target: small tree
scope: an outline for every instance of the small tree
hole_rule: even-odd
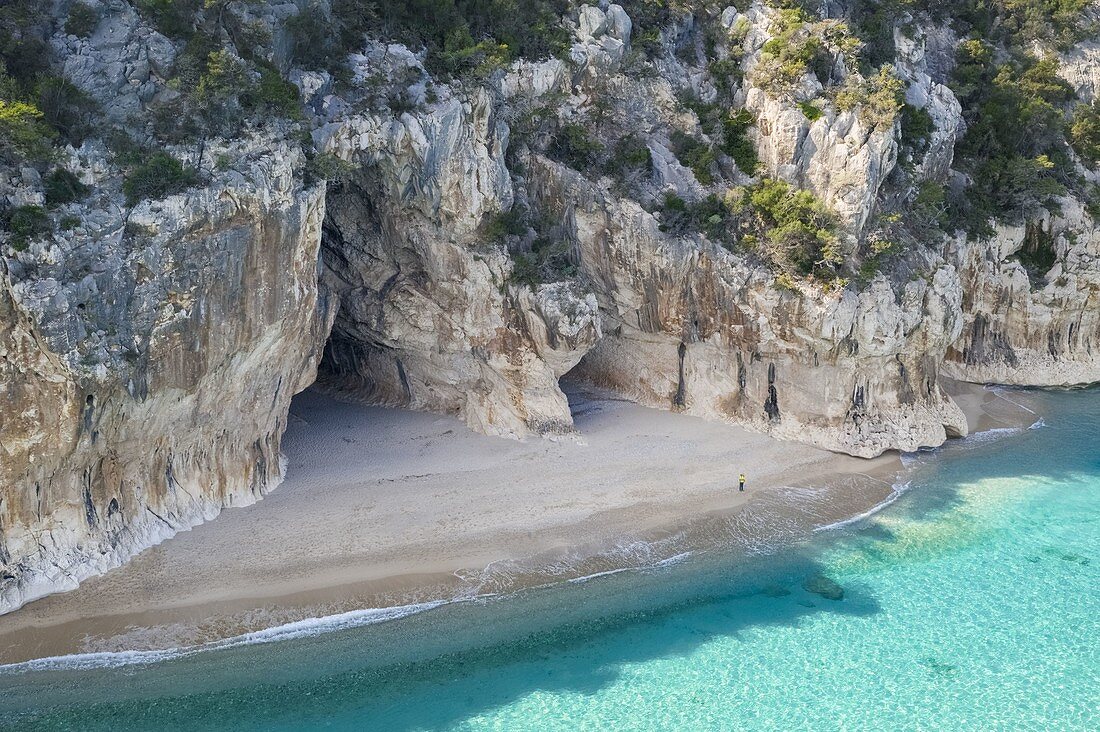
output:
[[[53,231],[52,221],[45,210],[38,206],[29,205],[14,208],[8,211],[5,217],[7,226],[12,235],[11,244],[18,251],[24,250],[30,240]]]

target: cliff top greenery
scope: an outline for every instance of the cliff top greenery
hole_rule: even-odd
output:
[[[827,89],[822,99],[797,101],[809,122],[824,116],[826,108],[857,109],[863,121],[883,131],[899,123],[903,149],[916,160],[936,129],[927,112],[904,104],[904,84],[892,70],[896,26],[911,34],[920,26],[949,26],[958,39],[955,66],[943,65],[962,107],[968,130],[956,146],[954,168],[966,176],[965,184],[916,183],[904,169],[889,184],[909,188],[898,200],[923,215],[911,228],[932,239],[958,227],[982,236],[991,219],[1025,221],[1066,193],[1100,198],[1077,171],[1077,164],[1100,165],[1100,105],[1082,103],[1058,74],[1056,51],[1098,33],[1085,0],[854,0],[846,17],[822,18],[819,3],[796,0],[765,0],[776,9],[769,40],[753,73],[755,82],[780,95],[796,87],[803,75],[812,72]],[[144,169],[157,147],[235,135],[244,124],[261,125],[273,119],[301,119],[299,92],[286,78],[291,67],[330,71],[338,83],[348,80],[347,54],[363,48],[365,38],[397,41],[422,54],[429,71],[439,79],[466,78],[478,83],[516,58],[539,59],[567,54],[572,38],[561,18],[582,4],[574,0],[333,0],[308,4],[272,31],[251,14],[265,0],[130,0],[146,20],[176,44],[177,56],[168,85],[179,94],[153,112],[143,160],[118,157],[130,181],[129,198],[170,191],[194,172],[167,163]],[[714,101],[684,98],[699,120],[701,132],[668,130],[671,149],[703,185],[722,191],[731,160],[742,174],[757,175],[759,162],[752,141],[753,117],[737,107],[745,24],[726,30],[718,21],[729,0],[619,0],[633,20],[634,71],[665,53],[707,72],[718,94]],[[78,0],[64,7],[61,19],[42,12],[36,0],[9,0],[0,7],[0,162],[32,162],[52,171],[55,144],[78,143],[95,127],[95,106],[59,74],[46,38],[60,27],[73,36],[87,37],[96,30],[101,10]],[[634,180],[651,164],[645,142],[624,132],[618,143],[583,123],[552,124],[547,153],[579,169]],[[789,260],[795,269],[819,268],[830,259],[818,253]],[[880,217],[892,231],[898,229],[893,210]],[[828,237],[808,237],[821,251]],[[749,0],[732,0],[744,10]]]

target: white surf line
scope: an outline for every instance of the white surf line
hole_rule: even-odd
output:
[[[893,503],[910,488],[911,481],[906,482],[893,484],[890,486],[893,490],[892,494],[883,501],[864,512],[858,515],[829,524],[813,528],[814,533],[842,528],[862,521],[878,513]]]
[[[685,551],[650,564],[646,564],[635,566],[627,566],[599,572],[570,579],[566,581],[572,584],[583,583],[593,579],[617,574],[625,572],[638,571],[644,571],[663,568],[677,564],[694,555],[697,552],[691,551]]]
[[[1005,396],[1002,388],[992,387],[990,389],[996,397],[1000,398],[1036,416],[1040,416],[1037,413],[1025,406]]]
[[[87,670],[151,664],[189,656],[204,652],[277,642],[370,625],[398,619],[449,604],[468,601],[462,598],[438,600],[399,606],[354,610],[327,616],[309,618],[202,644],[157,650],[138,650],[82,653],[41,658],[16,663],[0,665],[0,675],[49,670]]]

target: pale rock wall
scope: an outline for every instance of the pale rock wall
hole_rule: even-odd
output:
[[[479,432],[513,436],[565,432],[573,429],[568,403],[556,382],[600,336],[600,320],[594,299],[564,285],[542,285],[536,291],[509,283],[513,262],[499,246],[484,243],[482,232],[488,220],[512,206],[513,188],[504,160],[508,130],[496,122],[487,92],[479,91],[469,98],[449,97],[426,112],[394,118],[358,114],[330,121],[316,132],[319,147],[355,164],[356,172],[330,194],[326,236],[326,281],[342,301],[326,363],[334,380],[375,402],[457,414]]]
[[[329,325],[331,308],[318,295],[318,252],[324,209],[324,187],[300,187],[301,152],[265,139],[251,158],[238,160],[239,169],[202,188],[136,207],[128,218],[102,198],[87,201],[83,226],[9,259],[0,289],[1,354],[0,417],[0,561],[0,613],[44,594],[76,586],[81,580],[117,566],[137,552],[215,515],[224,507],[252,504],[282,480],[279,445],[292,395],[312,382]]]
[[[988,242],[955,242],[953,253],[963,283],[965,321],[962,335],[948,352],[944,372],[955,378],[969,381],[1042,386],[1067,386],[1100,381],[1100,233],[1095,222],[1076,200],[1064,199],[1061,216],[1047,215],[1026,226],[999,226],[994,237]],[[1047,273],[1032,278],[1015,256],[1039,230],[1052,242],[1058,259]]]
[[[954,156],[954,146],[965,131],[961,105],[949,87],[933,80],[928,68],[926,49],[927,32],[918,26],[908,30],[912,35],[895,28],[894,37],[897,54],[896,68],[899,76],[907,81],[906,102],[914,107],[926,110],[935,125],[926,150],[917,167],[917,174],[921,179],[940,181],[945,180],[950,172]]]
[[[671,238],[659,232],[656,219],[633,202],[617,198],[567,168],[541,157],[529,161],[531,195],[567,223],[580,261],[583,281],[597,292],[605,335],[583,359],[576,373],[648,405],[734,422],[779,436],[863,456],[942,443],[948,436],[967,433],[964,415],[937,385],[938,366],[943,354],[961,330],[959,281],[950,267],[939,267],[930,279],[911,282],[898,299],[883,280],[861,294],[790,293],[775,288],[772,275],[704,240]]]
[[[759,158],[770,175],[811,191],[836,212],[854,235],[860,233],[873,213],[880,188],[896,164],[898,149],[895,128],[878,129],[868,124],[859,116],[859,110],[841,111],[823,97],[821,84],[812,72],[805,73],[800,87],[788,94],[778,94],[759,86],[767,79],[757,79],[753,72],[760,60],[763,47],[771,38],[770,30],[775,12],[772,8],[755,3],[744,13],[726,10],[721,19],[727,30],[742,25],[748,29],[742,44],[745,52],[741,67],[745,73],[744,106],[756,117],[755,140]],[[808,119],[796,103],[818,99],[824,115],[813,122]]]

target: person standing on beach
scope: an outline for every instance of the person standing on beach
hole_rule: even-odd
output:
[[[745,487],[746,477],[744,473],[739,474],[739,492],[743,492]]]

